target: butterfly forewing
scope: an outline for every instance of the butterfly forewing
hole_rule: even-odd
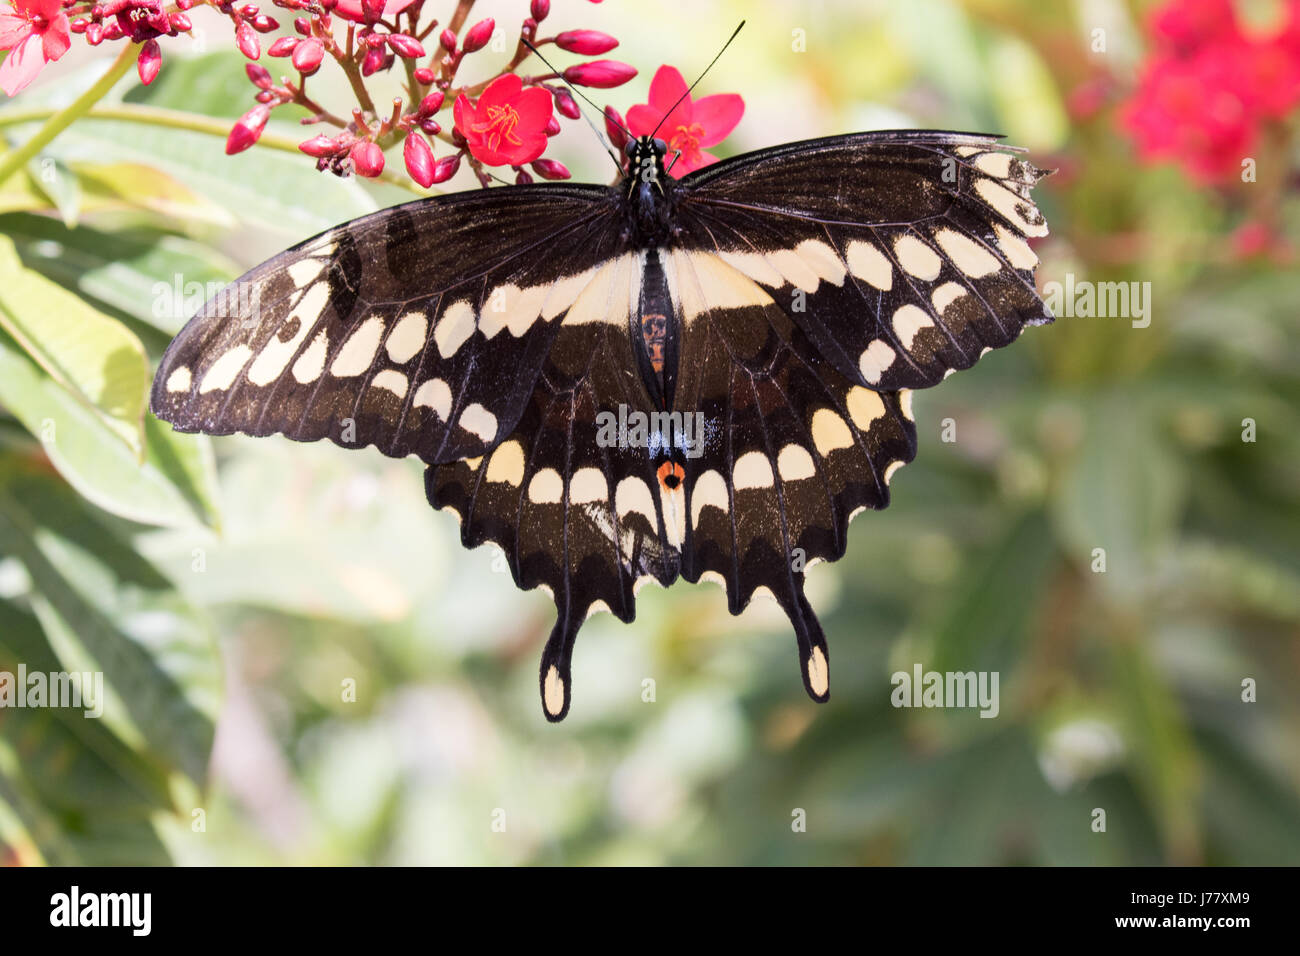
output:
[[[597,187],[548,187],[425,200],[387,210],[333,229],[256,268],[209,302],[168,348],[153,386],[152,409],[180,430],[261,435],[281,433],[298,440],[330,439],[349,448],[372,444],[393,457],[414,454],[431,463],[480,455],[510,432],[522,412],[562,318],[620,242],[608,190]]]
[[[688,195],[678,208],[691,248],[712,251],[771,292],[813,341],[821,355],[850,380],[877,390],[932,386],[953,370],[971,367],[985,351],[1011,343],[1025,326],[1052,320],[1034,288],[1033,269],[1038,261],[1025,238],[1046,235],[1046,224],[1028,194],[1042,172],[986,136],[921,131],[858,134],[779,147],[710,166],[685,179]]]

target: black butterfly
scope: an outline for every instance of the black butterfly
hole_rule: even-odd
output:
[[[803,568],[844,555],[848,523],[861,509],[886,507],[891,475],[916,454],[909,389],[928,387],[1052,317],[1034,289],[1035,254],[1025,240],[1048,231],[1029,194],[1042,172],[987,135],[935,131],[886,131],[817,139],[741,155],[674,180],[665,173],[663,141],[644,137],[629,143],[626,175],[618,186],[551,184],[516,186],[419,200],[346,223],[290,249],[246,274],[193,318],[166,351],[152,389],[153,412],[183,431],[288,435],[423,459],[430,503],[458,513],[466,547],[493,541],[503,548],[518,587],[548,589],[559,616],[541,657],[540,684],[545,716],[558,722],[570,708],[570,657],[578,629],[598,609],[630,622],[642,583],[710,579],[724,586],[732,614],[760,593],[775,598],[794,624],[805,688],[816,701],[829,697],[828,646],[803,590]]]

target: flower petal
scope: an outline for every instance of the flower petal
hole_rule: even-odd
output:
[[[18,45],[33,30],[30,24],[25,18],[9,13],[0,12],[0,50],[6,50]]]
[[[467,96],[462,93],[458,97],[453,106],[454,125],[467,140],[472,136],[471,127],[476,117],[474,106]]]
[[[718,157],[706,152],[698,151],[688,159],[684,154],[673,167],[670,174],[675,178],[681,178],[691,172],[718,162]]]
[[[11,97],[30,84],[46,63],[41,53],[41,37],[33,33],[20,44],[12,49],[8,56],[0,66],[0,88]]]
[[[57,60],[68,51],[70,47],[69,24],[66,16],[61,13],[51,20],[49,25],[43,34],[43,40],[42,47],[45,60],[49,62]]]
[[[484,90],[477,103],[477,109],[480,113],[490,106],[502,105],[519,97],[522,89],[522,79],[515,73],[506,73],[491,82]]]
[[[649,93],[649,104],[661,116],[668,112],[686,92],[688,88],[681,73],[674,67],[663,65],[657,71],[651,83]]]
[[[744,112],[744,103],[740,94],[715,94],[697,100],[693,103],[691,119],[693,123],[701,125],[705,134],[699,138],[699,144],[702,148],[716,145],[729,135],[739,122]]]
[[[644,104],[638,104],[629,109],[626,116],[626,124],[629,130],[636,136],[642,136],[649,135],[661,118],[661,114],[652,107]]]
[[[550,93],[540,87],[530,87],[522,91],[513,104],[520,117],[520,124],[530,130],[534,128],[544,128],[551,118],[553,111],[553,99]]]

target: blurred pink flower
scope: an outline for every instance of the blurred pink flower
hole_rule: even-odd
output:
[[[1148,23],[1155,49],[1141,69],[1138,87],[1121,112],[1121,124],[1136,141],[1141,159],[1150,162],[1168,160],[1180,163],[1193,178],[1204,183],[1223,181],[1240,173],[1242,160],[1251,154],[1264,122],[1283,118],[1300,104],[1300,0],[1286,0],[1284,22],[1261,34],[1243,31],[1230,0],[1173,0],[1154,11]]]
[[[69,21],[63,11],[60,0],[14,0],[13,4],[0,4],[0,50],[10,50],[9,54],[0,66],[0,86],[9,96],[13,96],[31,82],[47,62],[58,60],[70,48]]]

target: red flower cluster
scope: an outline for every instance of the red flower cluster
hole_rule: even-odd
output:
[[[1239,175],[1243,159],[1252,155],[1263,125],[1283,118],[1300,103],[1300,0],[1284,0],[1280,22],[1264,30],[1247,29],[1237,18],[1232,0],[1174,0],[1155,10],[1148,24],[1155,51],[1142,70],[1138,88],[1123,110],[1121,121],[1137,142],[1140,156],[1147,161],[1172,160],[1181,164],[1193,178],[1202,183],[1220,182]]]

